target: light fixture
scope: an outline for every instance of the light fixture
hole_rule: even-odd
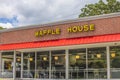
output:
[[[81,57],[78,55],[76,55],[76,59],[79,59]]]
[[[17,61],[20,62],[20,58],[17,58]]]
[[[101,58],[101,54],[97,54],[97,58]]]
[[[46,61],[47,59],[47,57],[43,57],[43,60]]]
[[[54,59],[57,60],[58,60],[58,56],[55,56]]]
[[[29,58],[30,61],[33,61],[33,58]]]
[[[64,56],[64,59],[66,59],[66,56]]]
[[[111,56],[113,59],[116,55],[114,51],[112,54],[111,52]]]

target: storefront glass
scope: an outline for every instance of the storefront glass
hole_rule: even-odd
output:
[[[51,54],[51,59],[52,57],[51,62],[51,78],[56,79],[65,79],[66,78],[65,73],[65,61],[66,63],[65,56],[65,51],[63,50],[60,50],[56,51],[52,51]]]
[[[99,47],[87,48],[73,49],[69,49],[68,52],[68,58],[66,61],[67,56],[65,50],[44,51],[30,52],[23,52],[23,53],[15,51],[15,55],[14,52],[2,52],[1,57],[1,67],[0,78],[13,78],[13,74],[15,78],[24,78],[49,79],[66,79],[67,77],[70,79],[105,79],[109,78],[108,75],[112,79],[118,79],[120,78],[119,73],[120,75],[120,46],[109,46],[111,47],[107,48],[109,50],[106,50],[106,47]],[[109,55],[107,55],[107,52],[109,52]],[[107,61],[110,61],[110,64],[108,64],[109,62]],[[110,70],[110,75],[108,73]],[[14,61],[16,62],[14,65]],[[66,72],[67,72],[69,73],[67,74]],[[67,71],[65,70],[69,70]],[[67,61],[68,60],[68,63]],[[16,72],[13,72],[14,71]]]
[[[87,50],[85,49],[77,49],[69,50],[69,78],[72,79],[87,79],[85,78],[92,79],[106,79],[107,77],[107,61],[106,57],[107,59],[106,52],[106,48],[104,47],[100,47],[102,48],[88,48]]]
[[[3,52],[1,58],[2,61],[1,62],[2,67],[0,68],[2,68],[0,74],[0,78],[13,78],[13,70],[14,62],[13,64],[14,60],[14,52]]]
[[[16,78],[21,78],[21,53],[20,52],[16,52],[16,70],[15,68],[16,72]]]
[[[72,50],[73,49],[69,50],[69,78],[72,79],[86,79],[86,49],[74,49]]]
[[[111,70],[110,68],[111,74],[111,76],[110,74],[111,78],[118,79],[120,79],[120,46],[112,46],[114,47],[110,47],[110,66]]]
[[[37,65],[36,74],[36,78],[40,78],[47,79],[49,78],[49,67],[50,69],[49,65],[49,61],[50,63],[49,58],[49,52],[48,51],[45,51],[41,52],[37,52],[36,62],[37,60],[36,65]]]
[[[34,78],[35,76],[35,53],[33,52],[27,52],[29,53],[24,53],[23,56],[23,78]]]
[[[88,54],[87,53],[88,56],[88,79],[103,79],[107,78],[107,61],[106,52],[106,48],[104,47],[100,47],[102,48],[88,48],[88,52],[87,50]]]

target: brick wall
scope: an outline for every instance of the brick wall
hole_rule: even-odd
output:
[[[18,43],[27,42],[40,41],[51,40],[70,38],[84,37],[91,36],[99,35],[110,34],[120,33],[120,17],[112,17],[110,18],[106,18],[93,20],[83,21],[78,22],[74,22],[63,24],[59,24],[52,26],[46,26],[42,27],[42,26],[35,28],[31,28],[20,30],[10,31],[1,33],[0,36],[1,43],[3,44]],[[70,33],[67,32],[67,28],[73,26],[83,25],[85,24],[95,24],[95,30],[93,31],[84,32]],[[34,35],[36,31],[46,29],[54,29],[56,28],[60,28],[62,32],[61,33],[60,35],[46,35],[42,37],[35,37],[35,35]]]

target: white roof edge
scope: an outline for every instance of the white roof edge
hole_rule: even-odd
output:
[[[0,31],[0,33],[5,32],[13,31],[18,30],[27,29],[41,27],[48,26],[52,26],[61,24],[70,23],[83,21],[87,21],[91,20],[100,19],[107,18],[116,17],[120,16],[120,12],[116,12],[118,13],[113,13],[100,15],[94,16],[85,17],[74,19],[68,20],[58,21],[44,24],[32,25],[24,26],[15,28],[5,29]]]

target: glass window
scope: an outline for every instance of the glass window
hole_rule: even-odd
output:
[[[63,50],[60,50],[56,51],[52,51],[51,54],[52,57],[50,58],[52,58],[51,63],[51,72],[52,70],[51,74],[51,78],[58,79],[65,79],[65,61],[66,63],[65,58],[65,51]]]
[[[35,76],[35,53],[34,52],[30,52],[28,53],[24,53],[23,56],[23,78],[34,78]]]
[[[0,78],[13,78],[13,69],[14,63],[13,65],[14,59],[14,52],[3,52],[2,55],[2,72],[0,72]]]
[[[16,56],[16,70],[15,68],[16,72],[16,78],[20,78],[21,76],[21,53],[19,52],[15,52],[17,53]]]
[[[37,52],[37,64],[36,62],[37,66],[37,68],[36,71],[37,69],[36,74],[36,78],[41,78],[48,79],[49,77],[49,52],[47,51],[43,51],[45,52]]]
[[[111,78],[120,78],[120,74],[119,76],[120,72],[120,46],[112,46],[114,47],[110,47],[110,61],[111,65],[110,63],[111,73]]]
[[[72,50],[73,49],[69,50],[69,79],[85,79],[86,77],[86,72],[85,74],[86,66],[86,49],[74,49]]]
[[[100,47],[102,48],[89,48],[88,51],[88,55],[87,53],[88,57],[88,76],[89,80],[90,78],[94,79],[93,78],[95,79],[97,78],[100,79],[98,78],[104,79],[102,78],[107,78],[107,66],[106,53],[106,48],[104,47]]]

